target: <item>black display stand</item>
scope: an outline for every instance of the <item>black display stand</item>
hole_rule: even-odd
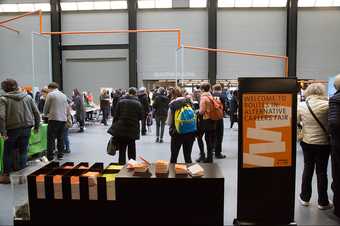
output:
[[[296,225],[294,222],[295,197],[296,157],[296,124],[297,102],[297,80],[293,78],[239,78],[239,128],[238,161],[238,190],[237,219],[234,220],[234,225]],[[287,167],[267,167],[249,168],[243,167],[243,114],[244,112],[242,99],[245,94],[258,94],[292,94],[292,100],[291,137],[292,139],[291,166]]]
[[[28,176],[29,200],[31,221],[15,221],[14,225],[61,225],[66,224],[70,225],[87,224],[132,225],[211,225],[222,226],[224,222],[224,178],[218,166],[214,164],[200,164],[205,171],[204,177],[193,178],[188,175],[176,175],[174,165],[170,163],[169,174],[157,175],[153,164],[147,173],[137,174],[132,170],[125,168],[121,169],[115,180],[116,201],[109,201],[106,197],[106,179],[98,177],[98,200],[89,200],[88,178],[81,175],[87,172],[95,172],[106,173],[102,163],[97,163],[87,169],[77,169],[82,165],[88,165],[83,163],[77,165],[72,169],[61,169],[58,163],[52,163]],[[70,176],[80,176],[80,200],[71,200]],[[53,175],[62,175],[63,186],[63,199],[54,199],[53,180]],[[46,173],[45,180],[46,199],[37,199],[36,176]]]

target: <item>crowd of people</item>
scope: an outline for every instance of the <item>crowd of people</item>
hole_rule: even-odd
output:
[[[132,87],[127,90],[118,89],[112,92],[103,90],[99,98],[103,124],[108,126],[108,120],[111,114],[113,120],[109,131],[118,147],[120,164],[126,164],[126,152],[129,159],[136,159],[136,140],[147,134],[147,128],[154,119],[156,130],[155,143],[164,143],[165,126],[169,125],[170,145],[169,159],[171,163],[176,163],[182,147],[185,163],[192,163],[192,151],[193,145],[196,139],[200,152],[197,162],[213,163],[214,158],[222,159],[226,157],[222,152],[222,148],[224,128],[224,119],[227,113],[230,117],[230,129],[238,119],[238,90],[227,91],[219,84],[212,86],[208,83],[204,82],[191,93],[181,87],[159,87],[149,92],[143,87],[139,89]],[[80,93],[79,89],[74,89],[72,97],[68,98],[64,93],[60,91],[57,83],[52,83],[35,95],[35,99],[27,92],[22,91],[15,80],[7,79],[1,83],[1,87],[4,92],[0,98],[0,134],[5,140],[3,162],[4,160],[4,173],[1,178],[1,182],[9,182],[9,172],[26,167],[28,144],[31,132],[38,133],[41,119],[48,123],[47,138],[47,157],[50,161],[55,159],[62,160],[65,153],[70,153],[70,145],[68,135],[68,131],[73,125],[71,110],[75,112],[75,118],[79,125],[79,132],[84,132],[85,121],[92,119],[92,115],[85,112],[85,107],[93,105],[93,97],[91,93]],[[324,84],[312,83],[304,92],[304,100],[300,102],[298,109],[298,124],[301,130],[300,142],[304,158],[304,168],[302,177],[301,192],[298,198],[301,204],[305,206],[310,205],[312,190],[312,179],[315,170],[317,175],[318,201],[318,207],[322,210],[332,208],[333,204],[328,197],[328,179],[327,171],[330,155],[332,160],[332,173],[333,177],[332,188],[334,192],[334,202],[340,204],[340,179],[335,176],[340,174],[340,74],[335,79],[334,85],[337,91],[332,97],[328,98]],[[340,216],[339,208],[336,213]]]

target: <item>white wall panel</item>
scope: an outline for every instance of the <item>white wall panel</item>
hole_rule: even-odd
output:
[[[220,9],[218,12],[218,47],[220,48],[241,51],[262,53],[266,54],[285,55],[286,41],[286,11],[283,9]],[[240,76],[283,76],[284,72],[284,63],[279,60],[266,59],[243,56],[239,56],[222,54],[218,54],[218,66],[217,79],[235,79]]]
[[[71,95],[74,88],[77,88],[81,91],[91,91],[98,102],[100,88],[128,88],[129,75],[128,72],[128,50],[82,50],[80,51],[63,51],[63,66],[64,86],[64,90],[67,95]]]
[[[87,12],[89,11],[79,12],[64,12],[62,15],[62,31],[90,31],[109,30],[128,29],[128,15],[126,10],[119,11],[115,10],[115,11],[95,11]],[[128,34],[99,34],[97,35],[64,35],[62,40],[64,45],[72,45],[107,44],[128,44]]]
[[[144,33],[142,34],[138,34],[138,72],[139,80],[156,79],[175,79],[175,51],[177,47],[177,33]],[[207,33],[208,29],[207,24],[207,11],[203,9],[201,10],[140,10],[138,13],[138,28],[179,28],[182,30],[183,44],[188,44],[207,47],[208,43],[208,38]],[[208,58],[206,53],[190,51],[186,49],[184,60],[184,76],[189,79],[196,78],[207,78],[208,68]],[[180,68],[180,58],[178,61]]]
[[[339,8],[335,8],[331,9],[299,9],[298,20],[298,43],[297,66],[297,74],[299,78],[320,79],[324,79],[326,80],[330,77],[340,73],[340,12]]]
[[[34,57],[35,55],[35,65],[36,73],[35,84],[33,84],[32,50],[32,32],[39,32],[39,16],[29,16],[6,24],[21,31],[20,34],[0,28],[0,79],[1,81],[7,78],[14,78],[22,85],[46,86],[51,79],[49,72],[49,36],[46,39],[37,37],[34,42],[35,46]],[[50,18],[49,14],[45,14],[43,27],[45,31],[50,31]],[[6,14],[0,15],[0,20],[4,20],[19,14]]]

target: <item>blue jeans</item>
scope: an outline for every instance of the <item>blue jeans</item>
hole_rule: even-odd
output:
[[[4,173],[6,174],[10,173],[15,170],[14,169],[14,165],[16,169],[16,170],[20,170],[26,167],[28,155],[28,152],[29,140],[31,132],[31,128],[17,128],[19,129],[15,129],[7,130],[7,134],[8,138],[5,142],[4,149]]]
[[[69,135],[69,128],[65,127],[64,132],[64,149],[66,150],[70,150],[70,146]]]

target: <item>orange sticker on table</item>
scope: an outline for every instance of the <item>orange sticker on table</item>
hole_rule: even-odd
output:
[[[242,120],[243,124],[242,132],[243,140],[243,168],[268,167],[288,167],[292,165],[292,94],[243,94],[242,99],[243,116]]]

